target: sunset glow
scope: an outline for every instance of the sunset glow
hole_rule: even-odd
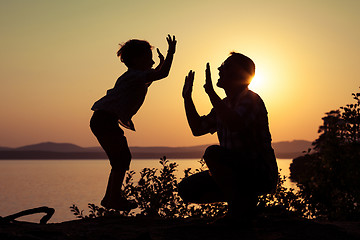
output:
[[[251,82],[249,86],[249,90],[250,89],[256,92],[261,90],[264,89],[268,89],[269,85],[268,87],[265,77],[266,78],[261,71],[262,70],[256,69],[256,73]]]
[[[252,1],[180,1],[176,2],[160,1],[50,1],[36,0],[32,1],[1,1],[0,6],[2,37],[0,64],[0,106],[2,110],[0,129],[0,146],[18,146],[46,141],[75,143],[81,146],[98,146],[97,142],[89,128],[90,109],[93,103],[105,94],[107,89],[112,88],[116,80],[126,69],[115,55],[119,44],[132,38],[147,39],[155,48],[153,61],[158,62],[156,51],[157,46],[164,55],[167,51],[166,34],[175,34],[178,41],[177,49],[169,78],[152,84],[143,106],[133,119],[137,132],[125,132],[131,146],[187,146],[217,142],[216,134],[197,138],[192,136],[186,120],[181,92],[185,76],[190,69],[195,70],[194,100],[201,114],[207,114],[211,109],[211,104],[203,89],[205,64],[209,61],[214,83],[218,77],[217,69],[233,50],[251,57],[257,66],[256,74],[250,87],[262,97],[268,110],[271,133],[274,141],[301,139],[313,141],[317,136],[317,129],[325,112],[339,107],[351,101],[351,93],[358,90],[360,70],[357,66],[360,54],[360,31],[355,30],[360,28],[360,1],[332,1],[325,4],[321,1]],[[224,98],[223,89],[216,88],[217,92]]]

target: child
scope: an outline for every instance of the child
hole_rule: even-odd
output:
[[[111,170],[105,195],[100,204],[104,207],[121,211],[128,211],[137,207],[136,203],[127,200],[123,195],[121,189],[126,170],[128,171],[131,159],[131,155],[124,132],[119,126],[119,124],[125,128],[135,131],[134,125],[131,119],[139,109],[143,103],[149,86],[154,81],[162,79],[168,76],[171,66],[176,46],[175,36],[168,35],[166,39],[168,43],[168,51],[165,60],[158,48],[157,51],[160,62],[156,68],[152,69],[154,62],[152,58],[152,46],[146,41],[133,39],[128,41],[121,46],[117,54],[120,59],[129,69],[118,78],[114,87],[108,90],[106,95],[94,103],[92,109],[94,112],[90,122],[90,128],[109,158],[112,169]]]

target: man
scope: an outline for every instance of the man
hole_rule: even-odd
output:
[[[219,79],[216,86],[224,89],[227,98],[221,99],[214,90],[212,83],[209,62],[206,67],[206,78],[204,88],[211,102],[213,108],[207,116],[199,116],[192,99],[192,91],[195,73],[191,70],[185,80],[183,95],[188,123],[194,136],[199,136],[209,133],[217,133],[220,145],[209,146],[206,150],[203,157],[209,170],[195,174],[183,180],[179,185],[179,195],[187,202],[199,203],[228,202],[228,212],[225,219],[249,221],[253,215],[258,200],[257,196],[275,191],[278,175],[278,170],[274,152],[271,146],[271,137],[268,125],[267,110],[261,98],[247,87],[255,74],[255,65],[252,60],[243,54],[232,52],[222,65],[218,68],[219,72]]]

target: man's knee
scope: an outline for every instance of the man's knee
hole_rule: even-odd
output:
[[[222,151],[223,153],[223,148],[221,146],[217,145],[213,145],[211,146],[210,146],[206,149],[203,157],[206,163],[209,164],[210,162],[210,164],[217,160],[221,155]]]
[[[179,196],[183,199],[184,202],[190,202],[190,196],[191,196],[189,188],[189,182],[187,178],[183,179],[178,185],[178,192]]]

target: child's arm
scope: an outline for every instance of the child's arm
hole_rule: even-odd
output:
[[[154,81],[162,79],[168,76],[172,63],[173,60],[173,56],[175,52],[177,42],[174,35],[171,39],[171,37],[169,34],[166,39],[167,39],[168,45],[168,51],[165,60],[161,61],[161,57],[163,57],[159,50],[157,49],[158,55],[159,53],[160,62],[159,66],[158,66],[149,74],[148,79],[150,81]]]

